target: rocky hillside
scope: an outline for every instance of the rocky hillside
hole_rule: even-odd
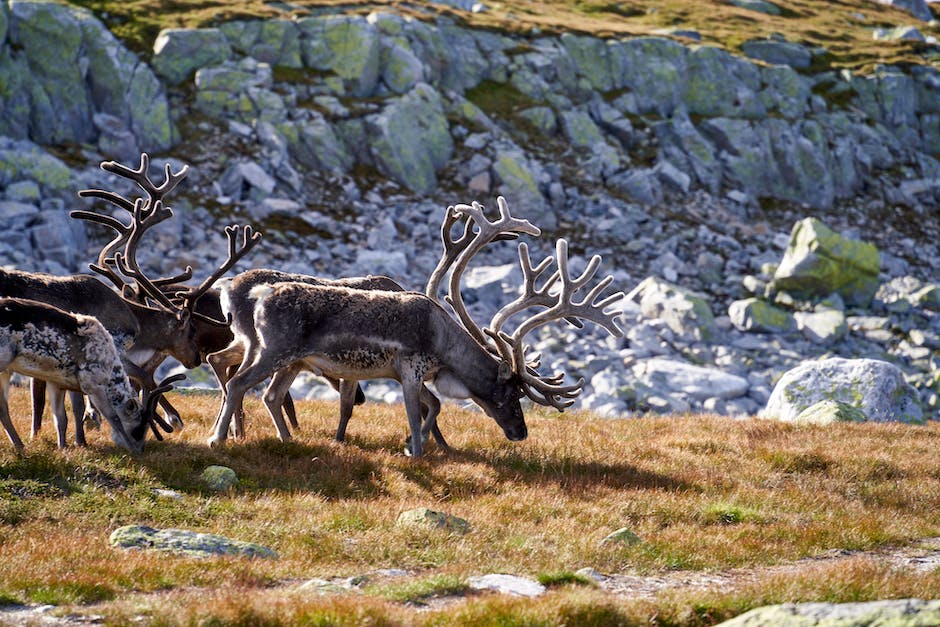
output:
[[[631,299],[624,317],[627,339],[556,330],[539,338],[548,363],[590,381],[581,405],[609,413],[703,410],[750,415],[765,407],[773,385],[787,369],[815,356],[872,357],[896,363],[915,387],[926,416],[936,415],[940,348],[937,271],[940,261],[940,77],[933,21],[859,0],[832,13],[853,21],[858,56],[837,41],[820,42],[803,2],[701,3],[762,26],[751,40],[734,42],[726,31],[687,15],[678,30],[665,30],[650,17],[620,16],[605,33],[567,32],[556,23],[509,27],[483,4],[416,12],[412,8],[266,6],[259,14],[159,30],[148,47],[140,47],[152,24],[135,31],[125,15],[55,3],[10,0],[0,5],[0,151],[0,264],[59,273],[82,271],[102,236],[69,219],[67,210],[87,206],[74,195],[82,187],[121,187],[95,168],[105,158],[135,163],[141,150],[151,152],[154,163],[191,164],[192,172],[173,202],[178,217],[154,236],[150,262],[160,273],[210,266],[224,252],[221,226],[246,221],[266,232],[265,243],[243,264],[334,276],[384,272],[415,288],[422,287],[439,254],[438,230],[444,206],[475,200],[494,206],[497,195],[548,233],[532,246],[547,254],[556,235],[570,238],[577,269],[596,251]],[[490,250],[470,278],[470,303],[481,320],[509,298],[518,282],[513,246]],[[816,249],[842,273],[818,272],[810,286],[786,282]],[[394,399],[396,389],[373,386],[372,394]],[[911,23],[917,33],[887,29]]]

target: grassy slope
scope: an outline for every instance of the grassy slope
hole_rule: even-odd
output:
[[[839,549],[867,549],[908,543],[940,534],[940,426],[840,425],[824,428],[709,417],[605,421],[581,413],[560,417],[531,410],[529,441],[509,443],[490,419],[447,405],[440,424],[458,453],[449,458],[432,446],[427,460],[415,462],[397,453],[405,435],[402,407],[369,405],[357,408],[345,446],[330,441],[337,415],[335,402],[300,403],[301,429],[294,443],[278,443],[257,399],[249,403],[249,440],[214,452],[203,445],[218,403],[216,396],[173,396],[187,420],[187,429],[132,460],[114,449],[102,433],[91,433],[91,448],[56,451],[51,423],[20,458],[5,444],[0,456],[0,601],[98,604],[87,610],[123,623],[139,613],[179,624],[214,618],[252,624],[336,619],[349,622],[438,623],[457,616],[465,622],[510,624],[571,623],[713,623],[752,607],[774,602],[816,600],[841,601],[906,597],[940,598],[940,570],[920,575],[863,557],[830,567],[822,565],[758,576],[736,589],[663,591],[650,598],[618,597],[581,584],[570,573],[586,565],[608,573],[664,574],[678,570],[711,571],[782,563]],[[275,561],[159,557],[109,548],[109,532],[126,523],[219,533],[273,547],[281,557]],[[418,611],[404,602],[462,589],[468,575],[505,572],[565,583],[536,601],[477,594],[438,611]],[[406,568],[414,578],[366,588],[366,595],[320,596],[294,589],[307,578],[357,575],[382,568]],[[422,505],[466,518],[473,530],[465,536],[396,527],[398,512]],[[238,472],[242,486],[230,495],[210,494],[200,485],[199,472],[210,464],[226,464]],[[640,546],[599,547],[600,538],[625,525],[645,539]],[[21,434],[27,432],[27,391],[14,388],[11,407]],[[181,492],[181,500],[156,495],[155,487]]]
[[[89,7],[105,19],[113,30],[139,52],[148,54],[160,28],[209,26],[233,19],[285,17],[315,13],[330,7],[350,12],[367,13],[374,10],[391,10],[423,18],[436,14],[449,14],[472,25],[525,33],[575,31],[605,36],[651,34],[663,28],[693,29],[701,33],[704,43],[737,50],[744,41],[780,33],[790,40],[813,46],[824,46],[831,54],[828,63],[835,67],[869,69],[876,63],[938,62],[937,53],[927,46],[911,42],[873,41],[873,28],[913,24],[926,34],[940,35],[940,28],[921,23],[905,12],[878,4],[872,0],[779,0],[776,4],[783,10],[780,16],[772,16],[736,7],[722,0],[622,0],[615,2],[608,0],[514,0],[486,2],[491,10],[477,14],[466,13],[424,1],[325,0],[321,1],[297,0],[289,4],[301,8],[288,13],[258,0],[175,1],[155,0],[72,0],[73,4]]]

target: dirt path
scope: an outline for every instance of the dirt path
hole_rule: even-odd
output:
[[[715,589],[724,592],[735,589],[768,575],[797,573],[802,570],[852,559],[866,558],[889,563],[899,568],[907,568],[926,573],[940,567],[940,537],[922,539],[908,547],[861,551],[834,550],[822,555],[779,565],[731,569],[719,572],[674,571],[654,576],[644,576],[625,574],[599,575],[597,581],[600,588],[616,595],[652,599],[660,592],[668,590],[702,590]],[[0,606],[0,625],[86,625],[103,623],[103,618],[97,614],[95,605],[80,607],[81,613],[58,615],[56,606]],[[440,609],[460,603],[466,597],[452,596],[432,600],[424,609]],[[286,590],[303,587],[316,588],[306,580],[283,581],[282,587]],[[351,593],[357,589],[349,585],[348,580],[336,580],[328,585],[338,590],[348,589]],[[407,575],[400,571],[386,571],[384,575],[380,572],[378,579],[396,579]],[[374,583],[376,578],[370,577],[370,583]]]

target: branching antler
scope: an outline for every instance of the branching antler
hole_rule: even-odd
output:
[[[505,198],[500,196],[497,200],[500,217],[495,221],[490,221],[485,217],[483,205],[474,201],[471,205],[459,204],[448,208],[441,231],[444,253],[428,282],[425,293],[436,301],[439,285],[449,268],[451,272],[448,291],[445,300],[451,307],[466,330],[484,346],[488,345],[485,335],[466,310],[460,291],[460,283],[464,270],[473,256],[491,242],[516,239],[521,234],[540,235],[541,231],[527,220],[513,217]],[[451,230],[463,217],[467,220],[462,236],[454,241],[451,236]]]

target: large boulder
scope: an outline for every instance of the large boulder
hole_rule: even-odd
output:
[[[794,226],[783,258],[775,272],[771,286],[774,290],[787,292],[795,296],[812,299],[838,293],[847,305],[865,307],[870,303],[877,289],[880,264],[878,249],[870,243],[848,239],[832,231],[816,218],[806,218]]]
[[[761,413],[762,417],[794,422],[803,411],[821,401],[829,400],[848,404],[861,410],[874,422],[892,422],[923,423],[925,419],[918,401],[917,391],[905,381],[904,374],[897,366],[880,360],[863,359],[828,358],[822,360],[805,362],[785,373],[775,386],[765,408]]]
[[[152,64],[154,71],[172,85],[178,84],[189,78],[200,68],[219,65],[228,60],[231,55],[231,47],[223,32],[215,28],[186,29],[180,28],[163,29],[154,41]]]
[[[762,607],[752,610],[720,624],[720,627],[776,627],[780,625],[795,627],[856,627],[880,625],[891,625],[895,627],[917,627],[940,624],[940,600],[900,599],[892,600],[846,603],[789,603]]]
[[[927,22],[931,21],[933,17],[926,0],[874,0],[879,4],[891,6],[900,9],[909,13],[918,19]]]
[[[145,526],[129,525],[113,530],[109,540],[111,545],[117,548],[162,551],[194,557],[208,557],[222,555],[237,556],[253,558],[276,558],[276,552],[258,544],[231,539],[216,534],[200,533],[177,529],[166,529],[160,530]]]
[[[219,28],[223,32],[232,48],[261,62],[280,67],[299,68],[303,66],[300,45],[299,31],[293,21],[274,19],[269,20],[235,21],[223,23]]]
[[[380,74],[380,62],[381,42],[378,31],[374,25],[361,16],[327,16],[306,18],[296,21],[301,34],[301,52],[305,68],[332,72],[342,79],[345,89],[355,96],[364,97],[372,95],[377,85]]]

